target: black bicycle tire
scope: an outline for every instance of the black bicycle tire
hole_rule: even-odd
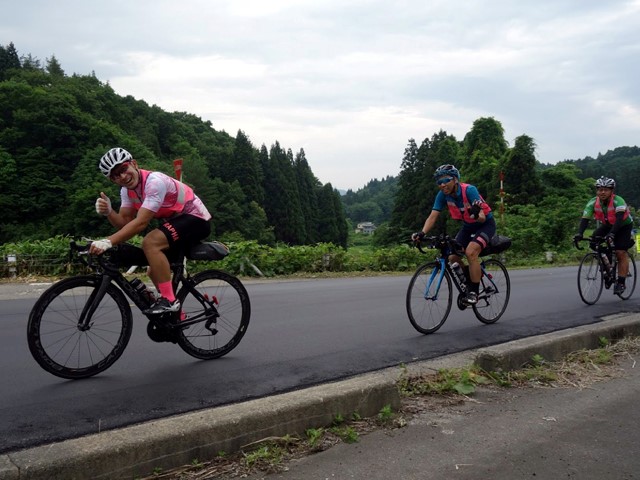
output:
[[[91,328],[82,332],[77,329],[77,320],[86,302],[79,302],[75,290],[81,288],[85,294],[99,286],[100,279],[95,276],[88,275],[73,277],[61,280],[50,287],[41,295],[34,305],[30,313],[27,328],[27,336],[29,349],[36,362],[46,371],[56,376],[67,379],[78,379],[91,377],[109,368],[123,353],[130,339],[132,331],[132,315],[130,306],[122,291],[112,284],[108,285],[105,295],[93,316]],[[74,343],[78,347],[73,356],[77,361],[82,355],[81,348],[94,349],[86,358],[93,363],[83,366],[73,366],[51,356],[55,347],[59,353],[73,347]],[[109,296],[116,305],[108,305],[104,300]],[[114,320],[111,314],[117,306],[118,318]],[[104,344],[105,354],[100,347],[100,344]],[[118,337],[113,341],[106,339]],[[76,341],[69,342],[74,336]],[[45,321],[48,327],[45,332]],[[51,329],[50,324],[56,328]],[[73,355],[69,354],[68,359]]]
[[[204,282],[211,280],[222,282],[214,289],[218,290],[216,296],[222,295],[220,288],[225,285],[230,286],[237,295],[237,300],[224,294],[224,298],[219,298],[218,310],[220,317],[216,323],[219,333],[229,332],[231,337],[221,345],[217,345],[217,335],[199,335],[205,332],[205,320],[178,331],[177,341],[179,346],[187,353],[196,358],[207,360],[218,358],[227,354],[237,346],[245,334],[249,324],[251,313],[251,306],[249,297],[246,289],[240,280],[233,276],[224,272],[216,270],[205,270],[194,275],[192,279],[196,287]],[[187,298],[190,292],[183,286],[179,291],[177,297],[181,304],[185,314],[192,316],[202,312],[190,311],[195,302],[188,302]],[[235,312],[238,308],[242,308],[237,320],[231,318],[231,312]],[[198,346],[194,344],[196,338],[202,341],[205,347]]]
[[[441,263],[433,261],[425,264],[419,267],[413,275],[408,286],[406,297],[406,308],[409,319],[413,327],[419,332],[423,334],[430,334],[436,332],[444,324],[450,313],[452,307],[453,299],[452,279],[448,271],[444,270],[444,281],[440,287],[441,291],[445,285],[449,292],[448,299],[446,303],[446,307],[441,319],[433,327],[427,328],[423,327],[416,317],[417,313],[412,306],[412,302],[416,297],[421,298],[423,302],[427,302],[424,298],[424,286],[416,287],[417,281],[426,270],[431,270],[435,268],[441,269]]]
[[[505,298],[499,313],[491,317],[488,317],[482,314],[490,304],[490,300],[494,297],[493,293],[489,298],[489,300],[485,300],[483,296],[484,292],[480,290],[478,301],[473,307],[473,310],[478,320],[485,324],[493,324],[499,320],[506,310],[510,299],[510,278],[506,266],[499,260],[491,258],[483,261],[486,270],[487,266],[496,265],[501,270],[504,275],[506,283],[506,287]],[[481,279],[480,287],[483,288],[483,282]]]
[[[600,298],[603,290],[604,284],[601,261],[598,255],[592,251],[584,255],[579,265],[577,280],[577,284],[580,297],[583,302],[588,305],[594,305]],[[593,271],[594,267],[597,274],[597,278],[600,279],[595,281],[598,283],[597,289],[597,293],[594,299],[587,299],[585,294],[581,285],[582,274],[586,264],[586,261],[590,259],[591,264],[589,268]]]
[[[636,288],[637,278],[637,273],[635,261],[633,255],[630,255],[627,250],[627,254],[629,258],[629,274],[626,280],[625,290],[622,294],[618,294],[619,298],[623,300],[628,300],[631,296]]]

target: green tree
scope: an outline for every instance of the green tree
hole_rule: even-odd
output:
[[[463,180],[477,186],[481,194],[490,203],[497,201],[499,194],[499,169],[500,161],[508,151],[508,144],[504,137],[504,130],[501,123],[492,117],[475,119],[471,130],[465,136],[463,143],[463,156],[459,167]]]
[[[502,169],[504,176],[504,184],[505,192],[508,192],[508,202],[514,204],[533,204],[537,203],[541,190],[540,178],[536,166],[535,150],[536,145],[533,139],[526,135],[521,135],[515,139],[514,147],[506,153],[505,160]]]
[[[318,207],[319,211],[318,218],[318,242],[333,243],[346,247],[348,234],[347,225],[342,206],[342,202],[339,197],[341,195],[332,187],[329,182],[318,190]]]
[[[258,204],[262,203],[264,199],[264,191],[262,185],[262,171],[257,156],[257,152],[243,131],[239,130],[236,136],[233,154],[233,162],[231,162],[229,176],[226,181],[238,180],[245,194],[250,201],[254,201]]]
[[[54,77],[64,77],[65,73],[57,59],[53,54],[51,57],[46,59],[45,71],[50,75]]]
[[[275,240],[294,245],[303,243],[306,235],[303,215],[300,206],[300,199],[292,163],[292,155],[284,151],[276,140],[270,149],[268,163],[265,172],[269,172],[264,177],[265,205],[265,211],[270,224],[274,227]]]
[[[9,77],[11,69],[12,70],[21,68],[20,60],[17,52],[13,43],[12,42],[6,47],[0,45],[0,81],[2,81]]]
[[[378,235],[376,242],[390,244],[403,242],[407,241],[411,233],[421,228],[430,212],[438,190],[432,175],[438,166],[449,163],[456,163],[459,153],[459,145],[455,138],[441,130],[430,138],[425,138],[419,148],[411,138],[405,152],[398,180],[398,190],[394,207],[388,227]],[[442,215],[438,220],[437,231],[445,230],[447,217]]]
[[[21,56],[21,65],[24,70],[42,70],[41,61],[29,53],[25,56]]]
[[[295,155],[294,166],[297,189],[299,193],[301,213],[304,224],[304,234],[303,243],[310,244],[316,243],[319,237],[318,226],[318,212],[317,190],[321,184],[318,179],[314,176],[308,163],[303,148]]]

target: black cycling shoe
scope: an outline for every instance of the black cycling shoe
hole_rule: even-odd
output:
[[[466,296],[463,300],[464,303],[469,306],[477,304],[478,300],[478,296],[477,293],[473,292],[468,292]]]
[[[143,312],[144,314],[149,315],[157,315],[165,313],[172,313],[180,311],[180,302],[176,300],[173,302],[169,302],[169,300],[164,297],[160,297],[154,304]]]
[[[616,283],[614,287],[614,293],[615,295],[619,295],[623,294],[626,288],[625,284],[620,283]]]

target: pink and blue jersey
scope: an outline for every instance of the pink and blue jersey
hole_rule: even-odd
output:
[[[465,184],[466,188],[465,194],[466,194],[467,205],[465,205],[461,184],[458,182],[456,193],[456,195],[446,195],[441,191],[437,193],[432,209],[440,212],[448,207],[451,212],[451,207],[461,212],[466,209],[476,201],[482,202],[482,208],[485,213],[486,218],[492,218],[493,214],[475,186],[467,184]],[[473,223],[473,220],[470,222],[465,214],[465,223]],[[458,215],[462,219],[461,215]]]

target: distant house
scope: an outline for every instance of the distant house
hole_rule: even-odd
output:
[[[360,233],[368,235],[373,234],[376,229],[376,226],[371,222],[361,222],[363,223],[358,223],[356,228],[355,231],[356,233]]]

